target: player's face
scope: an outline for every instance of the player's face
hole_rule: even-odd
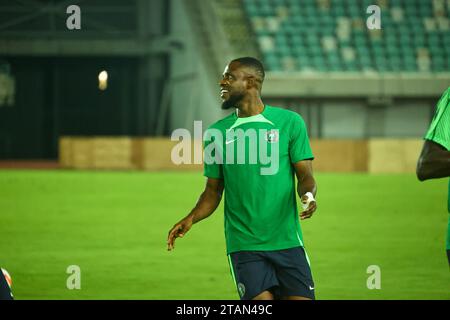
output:
[[[229,109],[237,106],[242,99],[246,94],[244,73],[233,63],[227,65],[224,71],[222,78],[220,82],[220,94],[223,101],[222,104],[222,109]]]

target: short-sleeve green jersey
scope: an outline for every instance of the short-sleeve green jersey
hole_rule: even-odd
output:
[[[224,221],[227,253],[251,250],[259,250],[264,251],[285,249],[303,245],[296,198],[295,170],[292,165],[299,161],[313,158],[305,124],[302,118],[298,113],[266,105],[262,113],[251,117],[240,118],[234,113],[210,126],[204,135],[205,156],[204,173],[206,177],[223,179],[225,196]]]
[[[450,86],[443,94],[437,105],[434,117],[428,131],[425,136],[425,139],[433,141],[438,144],[442,146],[450,152]],[[448,210],[450,213],[450,181],[449,179],[448,198]]]

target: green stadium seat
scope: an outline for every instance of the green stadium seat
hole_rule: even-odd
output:
[[[259,15],[259,10],[257,6],[252,4],[248,4],[245,8],[247,13],[250,18],[253,17],[255,17]]]
[[[359,71],[361,68],[355,63],[348,63],[350,64],[345,64],[343,70],[346,71],[352,72]]]
[[[444,71],[446,63],[445,59],[444,58],[439,56],[435,57],[433,56],[431,60],[432,65],[432,69],[435,71]]]
[[[277,67],[279,70],[281,67],[281,57],[279,54],[274,53],[270,53],[265,55],[265,57],[267,57],[267,59],[266,63],[268,63],[273,67]]]
[[[330,12],[333,16],[338,17],[343,17],[347,16],[344,8],[341,4],[336,2],[332,7],[330,10]]]
[[[425,47],[426,45],[426,40],[425,36],[418,34],[417,36],[413,37],[412,41],[415,47]]]
[[[311,45],[313,46],[307,46],[306,48],[308,53],[313,56],[320,55],[322,54],[322,48],[320,46],[316,45]]]

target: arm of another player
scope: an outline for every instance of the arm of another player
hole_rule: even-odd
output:
[[[306,203],[308,199],[306,193],[310,192],[315,197],[317,192],[317,188],[315,180],[313,176],[312,164],[312,160],[303,160],[295,163],[294,166],[298,182],[297,187],[297,192],[301,199],[302,203]],[[310,218],[317,208],[317,204],[315,200],[314,200],[309,203],[308,208],[301,213],[300,216],[301,220],[305,219]]]
[[[193,224],[211,215],[219,205],[222,197],[224,187],[222,179],[207,178],[207,180],[205,189],[200,196],[196,205],[188,215],[173,226],[169,232],[167,241],[168,249],[169,251],[173,249],[176,237],[182,237],[189,231]]]
[[[421,182],[428,179],[448,177],[450,176],[450,152],[440,145],[430,140],[425,140],[417,165],[416,172],[418,178]]]

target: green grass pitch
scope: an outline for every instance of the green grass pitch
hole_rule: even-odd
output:
[[[222,205],[210,218],[199,223],[182,239],[177,239],[175,251],[166,252],[166,239],[169,228],[193,207],[206,181],[200,172],[160,172],[154,173],[132,172],[30,171],[14,171],[2,170],[0,174],[0,265],[12,275],[15,299],[238,299],[225,254]],[[446,208],[447,179],[419,183],[413,175],[316,174],[318,189],[318,209],[313,218],[302,222],[304,238],[311,261],[317,299],[450,299],[450,274],[445,253],[445,239],[448,215]],[[81,269],[81,290],[68,290],[66,286],[68,265],[78,265]],[[381,269],[381,289],[369,290],[366,285],[369,265],[378,265]]]

